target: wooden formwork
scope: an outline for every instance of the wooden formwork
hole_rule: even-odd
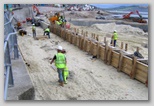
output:
[[[66,30],[65,39],[67,42],[69,37],[69,32],[67,31]]]
[[[60,26],[57,26],[56,30],[57,28],[56,33],[56,35],[60,36],[61,31],[62,27],[61,29]]]
[[[146,83],[148,79],[148,65],[142,63],[138,61],[137,60],[136,66],[135,79],[136,79],[142,82],[142,83]]]
[[[73,34],[71,34],[71,42],[69,43],[74,44],[75,40],[75,35]]]
[[[133,68],[130,75],[130,76],[133,80],[134,78],[145,84],[146,84],[147,87],[148,81],[148,64],[144,64],[146,63],[142,62],[146,60],[142,60],[135,58],[133,58]]]
[[[121,71],[129,75],[130,75],[133,67],[133,59],[128,57],[129,56],[123,56],[121,63],[122,64],[121,67]]]
[[[77,40],[77,35],[74,35],[73,45],[76,46]]]
[[[63,28],[61,28],[60,37],[63,38],[63,36],[65,29]]]
[[[54,28],[54,26],[52,24],[50,27],[50,30],[53,34]]]
[[[90,48],[91,42],[90,40],[86,39],[86,43],[85,48],[86,46],[86,52],[90,53],[88,52],[90,52]]]
[[[78,36],[80,35],[76,36],[76,46],[79,47],[80,41],[80,36]]]
[[[61,35],[62,40],[65,32],[65,31],[66,30],[62,29],[61,34]]]
[[[94,56],[97,56],[98,52],[97,54],[97,49],[98,45],[97,47],[98,43],[97,42],[93,42],[91,41],[90,53]]]
[[[120,67],[119,66],[120,53],[116,51],[113,50],[112,52],[111,59],[111,65],[116,68]]]
[[[84,37],[82,36],[79,38],[80,42],[79,48],[82,50],[83,50],[85,45],[84,44]]]
[[[68,32],[67,35],[67,41],[70,42],[71,42],[71,36],[72,36],[71,32]]]
[[[99,49],[100,47],[99,52],[100,59],[104,61],[105,59],[105,46],[101,45],[99,45]]]
[[[66,40],[66,36],[69,32],[69,30],[64,30],[63,33],[62,37],[65,41]]]
[[[83,51],[87,51],[87,45],[88,39],[86,37],[84,40],[84,44]]]
[[[54,28],[53,33],[56,34],[57,30],[57,28],[54,24]]]
[[[145,84],[148,86],[148,64],[142,63],[144,62],[139,61],[139,59],[129,57],[128,55],[122,53],[121,50],[116,50],[111,47],[107,45],[109,43],[105,42],[105,45],[103,45],[97,42],[94,42],[86,37],[80,36],[82,35],[77,35],[71,31],[63,29],[64,28],[58,28],[55,26],[51,26],[51,31],[56,34],[59,34],[63,39],[68,41],[73,44],[79,47],[80,49],[85,51],[93,55],[94,56],[100,57],[100,59],[116,68],[120,71],[125,73],[129,75],[132,79],[136,79]],[[58,29],[61,32],[57,32]]]

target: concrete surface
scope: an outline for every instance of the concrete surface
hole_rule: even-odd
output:
[[[27,67],[22,58],[20,54],[19,59],[15,59],[15,60],[13,59],[11,60],[12,64],[12,68],[14,81],[14,85],[13,87],[9,87],[8,90],[8,95],[7,100],[33,100],[34,96],[34,88],[32,84],[31,80],[29,76],[29,74],[26,67]]]

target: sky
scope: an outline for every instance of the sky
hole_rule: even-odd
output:
[[[123,6],[130,6],[135,5],[144,6],[148,6],[148,4],[91,4],[100,8],[111,8]]]

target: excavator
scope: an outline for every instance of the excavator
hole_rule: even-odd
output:
[[[134,11],[136,12],[131,12],[127,14],[123,15],[123,19],[128,19],[133,21],[134,22],[143,23],[147,23],[147,21],[143,19],[140,13],[138,12],[140,11]],[[139,18],[134,17],[130,17],[131,14],[135,14],[139,15]]]
[[[40,15],[44,15],[43,14],[39,12],[38,7],[37,9],[36,5],[33,5],[32,7],[33,11],[36,11],[37,12],[36,16]]]

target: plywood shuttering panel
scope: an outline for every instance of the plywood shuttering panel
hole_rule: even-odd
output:
[[[146,83],[146,82],[148,78],[148,65],[142,63],[138,61],[137,60],[136,66],[136,70],[135,79],[136,79],[142,82],[142,83]]]
[[[54,29],[53,33],[56,34],[57,29],[55,25],[54,27]]]
[[[71,40],[72,39],[71,43],[74,45],[75,43],[75,36],[77,35],[72,34]]]
[[[100,51],[99,49],[100,54],[99,52],[100,56],[101,61],[102,60],[105,60],[105,56],[104,58],[105,54],[105,46],[104,48],[101,44],[100,47]]]
[[[119,62],[119,60],[120,54],[114,51],[112,51],[111,64],[113,67],[118,68]]]
[[[85,41],[84,45],[85,45],[83,48],[84,51],[87,51],[87,47],[88,41],[85,37],[84,43]]]
[[[72,38],[72,35],[70,31],[68,34],[68,42],[72,43],[71,42]]]
[[[63,38],[64,29],[61,29],[60,37]]]
[[[78,35],[77,37],[76,35],[76,46],[79,47],[79,45],[80,41],[78,40],[80,40]]]
[[[90,50],[91,41],[87,40],[86,47],[86,52],[89,52]]]
[[[53,33],[54,30],[54,26],[52,24],[50,27],[51,32]]]
[[[132,64],[132,59],[125,56],[124,55],[122,62],[122,71],[129,75],[130,75],[130,74],[132,70],[133,65]]]
[[[77,34],[76,36],[75,34],[74,39],[73,45],[76,46],[77,40]]]
[[[62,27],[61,29],[58,25],[57,30],[57,35],[60,36],[61,31]]]
[[[97,44],[93,42],[91,44],[91,54],[94,56],[98,55],[97,54]]]

